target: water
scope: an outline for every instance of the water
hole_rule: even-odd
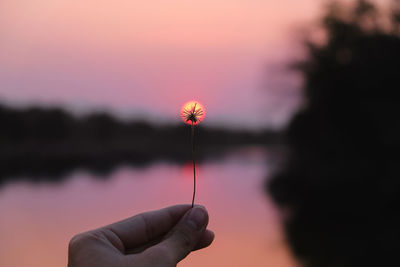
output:
[[[121,167],[106,177],[100,177],[83,170],[74,172],[60,183],[31,183],[28,178],[18,182],[10,182],[0,187],[0,266],[14,267],[33,266],[43,267],[66,266],[68,241],[74,234],[102,226],[147,210],[156,209],[179,203],[190,203],[192,195],[192,171],[190,162],[184,165],[157,162],[143,168]],[[296,266],[286,245],[275,207],[261,189],[263,181],[270,171],[271,166],[268,162],[268,152],[252,149],[243,149],[230,154],[221,160],[207,161],[198,165],[198,189],[195,202],[206,206],[210,215],[210,227],[216,234],[216,239],[210,248],[193,253],[178,266],[217,266],[221,267],[250,266],[265,266],[292,267]]]

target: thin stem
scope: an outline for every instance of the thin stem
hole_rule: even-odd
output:
[[[191,131],[191,137],[192,149],[192,153],[193,171],[194,179],[193,190],[192,207],[192,208],[194,207],[194,203],[196,191],[196,172],[195,155],[195,150],[194,133],[194,127],[193,122],[192,120]]]

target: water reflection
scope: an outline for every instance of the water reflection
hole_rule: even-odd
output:
[[[144,168],[120,167],[106,179],[99,179],[96,175],[83,171],[76,171],[61,183],[57,184],[41,183],[34,183],[22,181],[8,183],[0,189],[0,235],[2,239],[0,246],[0,266],[42,266],[65,266],[67,258],[67,242],[73,234],[110,223],[137,213],[179,203],[189,203],[191,199],[192,179],[190,168],[185,165],[158,162]],[[265,151],[244,149],[231,154],[225,158],[218,161],[206,161],[199,165],[197,202],[206,205],[210,214],[210,228],[216,232],[216,242],[207,250],[196,252],[179,266],[270,266],[290,267],[295,266],[284,242],[275,209],[263,193],[261,185],[265,175],[269,172],[268,155]]]

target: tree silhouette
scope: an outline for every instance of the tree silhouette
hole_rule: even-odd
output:
[[[0,187],[5,181],[20,179],[59,181],[71,171],[77,168],[85,168],[100,174],[107,174],[120,164],[143,165],[160,159],[177,162],[184,162],[190,159],[190,151],[187,150],[189,133],[184,125],[168,125],[156,126],[143,121],[127,120],[120,120],[105,112],[94,113],[84,116],[77,117],[59,108],[41,108],[37,107],[18,109],[0,105]],[[256,132],[206,127],[202,127],[200,130],[198,156],[200,161],[206,156],[219,156],[233,147],[243,145],[262,145],[276,143],[280,138],[280,134],[275,131],[268,131]]]
[[[400,219],[398,209],[400,205],[400,125],[398,115],[400,111],[400,40],[398,4],[393,2],[392,14],[386,14],[369,1],[359,0],[350,9],[334,0],[322,21],[322,26],[326,34],[326,41],[322,44],[306,42],[309,54],[307,61],[296,64],[305,79],[304,90],[307,106],[294,117],[287,131],[290,154],[284,167],[268,183],[267,188],[283,212],[287,235],[293,251],[303,265],[309,267],[386,266],[400,266],[397,255],[400,237]]]

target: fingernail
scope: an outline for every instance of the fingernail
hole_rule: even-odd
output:
[[[194,230],[199,230],[204,227],[204,226],[207,222],[207,216],[206,211],[202,208],[198,207],[194,207],[190,212],[186,220],[186,224],[191,228]]]

